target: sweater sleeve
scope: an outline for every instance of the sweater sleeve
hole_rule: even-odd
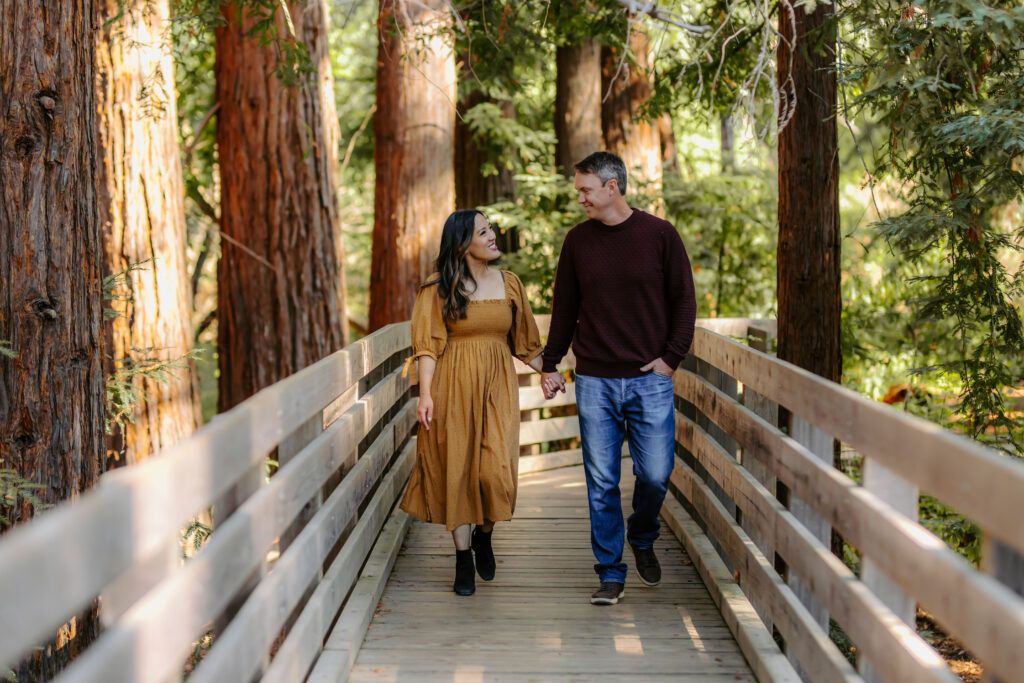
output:
[[[693,339],[697,306],[691,266],[684,246],[678,232],[673,228],[665,231],[666,247],[663,252],[666,293],[671,314],[669,333],[662,359],[667,364],[675,370],[688,353]]]
[[[575,270],[572,249],[572,232],[569,233],[563,243],[557,266],[549,331],[546,345],[542,355],[542,368],[544,372],[556,372],[558,364],[568,351],[577,325],[580,300],[580,287]]]

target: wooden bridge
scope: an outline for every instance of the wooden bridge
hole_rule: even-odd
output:
[[[105,631],[59,678],[63,681],[172,681],[182,679],[191,653],[213,639],[189,681],[497,680],[884,681],[956,681],[944,661],[913,629],[915,607],[920,604],[982,661],[992,681],[1024,681],[1024,521],[1024,464],[800,370],[730,337],[740,337],[763,349],[772,326],[743,320],[701,320],[687,365],[676,373],[678,457],[657,551],[666,573],[662,586],[647,589],[630,573],[623,602],[613,607],[591,607],[587,597],[596,584],[591,555],[573,388],[548,403],[523,369],[521,496],[515,519],[494,534],[499,575],[469,599],[453,595],[450,535],[395,510],[414,458],[415,399],[401,368],[410,346],[408,323],[387,327],[250,398],[155,459],[105,475],[93,490],[0,537],[0,675],[98,598]],[[981,572],[968,564],[916,521],[919,488],[970,518],[985,534]],[[182,529],[194,520],[208,520],[213,531],[200,552],[183,553]],[[855,482],[832,466],[835,442],[862,459],[862,480]],[[856,573],[829,551],[833,529],[857,550],[860,562]],[[830,639],[830,623],[855,644],[856,666]]]

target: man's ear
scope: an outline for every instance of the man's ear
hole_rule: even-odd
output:
[[[605,184],[605,186],[611,188],[615,193],[619,193],[619,189],[617,183],[617,179],[613,178],[608,180]]]

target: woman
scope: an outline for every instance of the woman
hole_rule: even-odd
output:
[[[421,428],[417,440],[417,460],[400,508],[426,522],[443,523],[452,534],[456,549],[456,574],[453,590],[461,596],[475,593],[474,567],[484,581],[493,580],[496,564],[490,542],[495,522],[511,520],[516,501],[519,439],[518,385],[512,355],[541,371],[539,334],[521,282],[513,273],[488,266],[500,256],[493,229],[483,214],[472,209],[453,212],[444,225],[435,274],[422,286],[414,306],[412,318],[413,357],[417,359],[420,390],[417,414]]]

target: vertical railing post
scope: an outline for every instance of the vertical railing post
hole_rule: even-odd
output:
[[[916,521],[918,517],[918,503],[919,491],[917,486],[900,477],[874,459],[864,458],[862,467],[864,488],[892,507],[898,513]],[[861,563],[860,580],[903,621],[913,628],[915,624],[916,602],[884,573],[870,557],[863,557]],[[858,662],[858,668],[866,683],[879,683],[883,680],[869,663],[862,658]]]
[[[741,454],[741,465],[774,496],[776,491],[776,478],[772,473],[768,465],[764,462],[762,454],[753,449],[744,448]],[[778,426],[778,405],[766,397],[744,385],[743,394],[743,404],[751,411],[773,426]],[[743,519],[740,524],[768,560],[774,565],[775,561],[774,548],[766,535],[747,519]],[[769,353],[769,330],[751,325],[748,329],[748,342],[751,347],[763,353]],[[771,632],[773,625],[766,607],[759,602],[755,597],[751,595],[751,602],[765,626]]]
[[[833,437],[816,426],[795,414],[790,414],[789,435],[810,451],[814,456],[832,466],[833,461],[834,443]],[[791,493],[789,503],[789,509],[797,520],[828,548],[831,541],[831,525],[814,511],[812,507]],[[829,614],[813,594],[810,588],[801,579],[790,572],[787,581],[793,591],[825,633],[829,633]],[[807,679],[806,675],[788,647],[790,660],[802,678]]]
[[[988,574],[1020,595],[1024,595],[1024,555],[984,532],[982,542],[981,570]],[[982,683],[1011,683],[1007,680],[996,676],[987,671],[983,676]]]

